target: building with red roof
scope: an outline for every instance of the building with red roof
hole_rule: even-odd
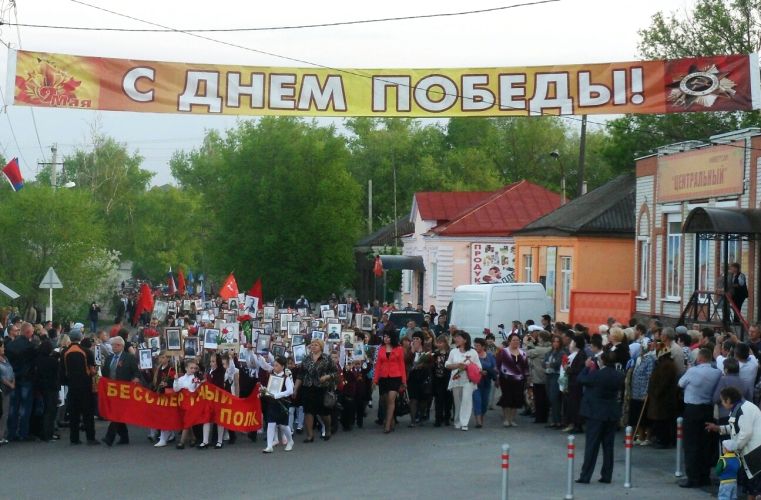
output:
[[[515,255],[513,233],[558,208],[561,203],[560,195],[528,181],[522,180],[492,192],[421,192],[414,195],[410,218],[415,230],[403,237],[403,255],[411,258],[422,259],[422,266],[404,270],[402,281],[402,301],[423,304],[426,310],[432,303],[438,310],[447,306],[457,285],[515,281]]]

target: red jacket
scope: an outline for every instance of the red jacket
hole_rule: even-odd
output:
[[[377,358],[374,370],[373,382],[377,384],[379,378],[388,378],[399,377],[402,379],[402,383],[406,385],[406,367],[404,357],[404,351],[402,347],[396,347],[392,349],[389,357],[384,346],[380,346],[378,350]]]

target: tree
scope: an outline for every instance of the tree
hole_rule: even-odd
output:
[[[639,50],[643,57],[650,59],[660,59],[755,53],[761,49],[761,0],[698,0],[692,11],[667,15],[660,11],[653,16],[650,26],[640,31]],[[705,140],[712,135],[748,127],[761,126],[761,115],[758,111],[750,112],[704,112],[663,115],[628,115],[610,122],[607,129],[611,136],[611,144],[605,148],[603,153],[616,171],[624,171],[632,168],[634,158],[648,153],[659,146],[687,140]]]
[[[38,286],[48,268],[53,266],[64,285],[64,289],[55,292],[54,311],[58,318],[77,318],[91,300],[105,301],[115,288],[116,280],[117,255],[106,248],[106,229],[95,202],[88,191],[74,190],[54,190],[50,187],[29,185],[17,193],[3,192],[0,198],[0,225],[4,230],[5,237],[0,249],[0,281],[21,294],[22,306],[34,305],[39,306],[47,302],[47,290],[40,290]]]
[[[360,188],[348,172],[349,156],[345,139],[338,135],[333,127],[324,127],[294,118],[269,118],[243,122],[223,137],[213,131],[207,135],[200,149],[187,153],[178,153],[171,162],[172,173],[184,189],[197,189],[207,216],[200,221],[209,230],[205,242],[209,267],[219,280],[233,270],[240,286],[243,290],[258,277],[262,277],[265,293],[270,297],[280,296],[291,297],[303,293],[311,297],[323,297],[351,283],[354,273],[353,247],[360,229]]]

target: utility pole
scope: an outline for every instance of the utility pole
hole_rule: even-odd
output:
[[[52,157],[51,164],[51,184],[54,189],[57,187],[57,144],[54,144],[51,148]]]
[[[368,182],[368,234],[371,234],[373,225],[372,216],[373,218],[372,209],[372,201],[373,193],[372,178]]]
[[[585,158],[586,129],[587,127],[587,115],[582,115],[580,138],[578,169],[577,190],[577,197],[581,197],[584,193]]]

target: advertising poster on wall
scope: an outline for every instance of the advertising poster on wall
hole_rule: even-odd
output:
[[[476,284],[503,283],[510,283],[515,282],[515,247],[513,244],[493,243],[473,243],[471,246],[471,283]]]

